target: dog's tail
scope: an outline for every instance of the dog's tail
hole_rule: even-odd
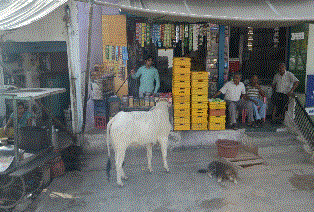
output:
[[[106,170],[108,181],[110,181],[110,173],[111,167],[110,152],[110,145],[109,147],[110,139],[110,129],[112,124],[114,120],[114,118],[112,118],[108,123],[107,125],[106,140],[108,152],[108,159],[106,167]]]
[[[207,173],[209,171],[206,169],[199,169],[198,172],[201,173]]]

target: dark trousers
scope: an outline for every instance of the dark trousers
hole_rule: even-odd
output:
[[[271,98],[273,106],[276,107],[276,116],[284,117],[284,115],[287,109],[287,105],[289,100],[289,96],[287,94],[275,92],[272,96],[272,98]]]

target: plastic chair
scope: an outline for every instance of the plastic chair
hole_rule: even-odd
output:
[[[245,123],[246,118],[247,114],[247,110],[244,108],[242,112],[242,123]],[[263,97],[263,101],[266,105],[266,97]],[[267,121],[266,120],[266,118],[263,118],[263,122]],[[258,109],[260,109],[259,105],[258,107],[257,105]]]

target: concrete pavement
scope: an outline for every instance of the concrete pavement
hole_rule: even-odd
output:
[[[205,174],[201,174],[196,171],[205,167],[214,159],[217,154],[215,146],[209,144],[201,148],[185,147],[175,147],[168,151],[168,161],[170,169],[170,173],[163,172],[161,155],[159,147],[155,146],[153,150],[153,173],[148,173],[147,166],[146,150],[142,147],[132,147],[127,150],[124,169],[129,179],[124,182],[124,188],[119,188],[116,183],[114,167],[112,171],[111,181],[107,182],[105,171],[105,167],[107,159],[107,151],[101,147],[96,151],[86,151],[84,166],[82,172],[72,172],[53,180],[49,187],[43,191],[37,200],[38,205],[32,211],[40,212],[79,211],[215,211],[227,212],[232,211],[314,211],[314,170],[308,156],[304,152],[301,144],[289,133],[282,132],[269,134],[257,133],[248,133],[246,138],[260,147],[259,153],[265,160],[267,165],[254,166],[246,169],[241,175],[237,185],[230,182],[217,183],[215,179],[211,179]]]

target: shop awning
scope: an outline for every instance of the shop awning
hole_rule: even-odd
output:
[[[36,21],[41,18],[53,11],[61,5],[68,1],[66,0],[0,0],[0,31],[6,30],[10,30],[24,26]]]
[[[261,0],[189,0],[117,0],[109,2],[116,2],[115,4],[120,7],[122,11],[134,15],[158,20],[186,22],[194,23],[199,22],[209,22],[222,25],[239,26],[249,26],[261,28],[289,26],[314,21],[314,0],[267,0],[269,1]],[[97,0],[94,2],[107,2]]]

